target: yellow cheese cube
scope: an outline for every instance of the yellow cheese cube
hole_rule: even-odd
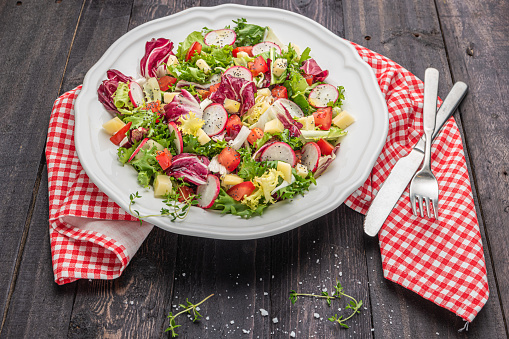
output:
[[[282,172],[284,177],[283,178],[286,182],[291,183],[292,175],[292,168],[290,164],[282,161],[278,161],[277,166],[277,171],[281,171]]]
[[[347,111],[343,111],[337,115],[332,121],[333,124],[342,129],[344,129],[351,125],[351,124],[355,122],[355,121],[354,117],[350,115]]]
[[[305,166],[301,164],[297,164],[295,168],[296,170],[297,175],[298,175],[302,177],[306,177],[308,174],[308,168]]]
[[[256,92],[257,97],[262,96],[267,96],[271,95],[271,92],[269,88],[265,88],[261,89],[257,89],[259,90]]]
[[[276,133],[280,133],[284,131],[284,126],[280,120],[276,118],[277,119],[274,119],[265,123],[264,130],[265,133],[269,133],[273,134]]]
[[[286,69],[287,67],[287,60],[283,58],[278,58],[272,64],[272,74],[277,77],[281,76]]]
[[[169,176],[159,174],[154,181],[154,196],[158,198],[166,196],[166,195],[172,191],[172,183]]]
[[[200,128],[197,132],[196,134],[197,138],[201,145],[204,145],[210,141],[212,139],[203,131],[204,130]]]
[[[243,182],[244,180],[239,176],[235,174],[227,174],[223,176],[222,181],[223,186],[231,185],[232,186]]]
[[[164,100],[163,98],[164,103],[169,103],[173,100],[176,95],[180,95],[179,94],[178,92],[164,92]]]
[[[108,121],[104,124],[102,126],[106,131],[108,133],[111,135],[113,135],[123,127],[125,126],[125,123],[117,117],[114,118]]]
[[[211,67],[207,64],[205,60],[201,59],[198,59],[196,62],[196,66],[200,69],[206,74],[210,73],[211,69]]]
[[[297,120],[299,122],[303,124],[302,130],[314,130],[315,128],[315,124],[314,117],[313,115],[309,115],[311,116],[302,117]]]
[[[176,56],[174,55],[170,55],[167,62],[167,65],[172,65],[176,64],[175,65],[179,63],[179,62]]]
[[[239,111],[240,107],[240,102],[226,98],[223,105],[227,112],[231,114],[232,113],[236,113]]]

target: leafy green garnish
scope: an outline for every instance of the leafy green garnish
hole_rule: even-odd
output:
[[[178,61],[182,61],[185,59],[187,52],[194,42],[196,41],[200,42],[200,44],[204,45],[204,38],[202,32],[196,31],[194,31],[187,36],[185,40],[180,43],[179,44],[176,56],[180,60]]]
[[[227,142],[223,140],[216,142],[212,140],[205,144],[201,145],[197,138],[197,137],[187,134],[183,136],[183,140],[184,146],[183,153],[192,153],[205,156],[211,158],[218,154],[227,146]]]
[[[173,316],[171,311],[168,316],[169,320],[169,327],[164,331],[166,332],[170,331],[173,337],[177,337],[178,335],[174,330],[182,325],[177,325],[175,320],[180,314],[187,313],[193,317],[192,321],[195,322],[199,320],[203,317],[198,311],[198,306],[204,302],[215,294],[212,294],[196,304],[191,303],[186,297],[186,304],[188,305],[179,304],[179,307],[184,309]]]
[[[238,46],[252,46],[263,41],[263,38],[265,33],[266,27],[262,27],[257,25],[251,24],[246,24],[247,20],[244,18],[240,18],[232,21],[238,25],[233,29],[237,35],[235,45]]]
[[[222,214],[230,213],[241,217],[246,219],[256,215],[262,215],[263,211],[268,205],[261,204],[254,210],[252,210],[247,206],[237,201],[230,196],[221,188],[219,195],[211,208],[215,210],[220,210]]]

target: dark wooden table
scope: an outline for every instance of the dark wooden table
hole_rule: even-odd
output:
[[[363,235],[363,216],[342,205],[333,212],[295,230],[265,239],[248,241],[217,241],[177,235],[155,228],[120,278],[113,281],[80,281],[63,286],[54,284],[49,244],[47,174],[43,152],[51,107],[56,97],[80,84],[88,70],[117,38],[142,23],[195,6],[211,6],[221,3],[215,0],[185,1],[118,0],[114,1],[26,0],[0,0],[0,55],[1,141],[0,191],[3,195],[0,211],[2,221],[0,243],[0,338],[64,338],[115,337],[166,338],[167,314],[187,298],[197,301],[214,292],[214,297],[201,307],[201,313],[207,318],[196,324],[179,317],[179,334],[185,338],[289,338],[291,330],[300,338],[438,338],[445,337],[508,338],[509,281],[509,2],[496,0],[350,1],[318,0],[246,1],[250,5],[281,7],[312,18],[336,34],[387,56],[422,78],[426,68],[432,66],[441,72],[440,94],[443,98],[454,82],[462,79],[471,90],[455,116],[462,134],[482,233],[491,296],[487,304],[466,332],[458,333],[464,322],[452,313],[383,278],[378,241]],[[325,286],[330,289],[337,278],[351,295],[363,299],[365,306],[346,331],[325,319],[334,313],[324,302],[307,299],[292,305],[288,297],[289,289],[318,292]],[[258,311],[263,308],[270,313],[263,318]],[[316,312],[324,319],[315,319]]]

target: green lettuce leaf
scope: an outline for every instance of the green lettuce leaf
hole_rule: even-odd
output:
[[[232,21],[238,25],[233,29],[237,35],[235,46],[252,46],[258,43],[263,41],[263,38],[265,33],[266,27],[262,27],[257,25],[251,24],[246,24],[247,20],[244,18],[240,18]]]
[[[204,42],[204,38],[201,31],[194,31],[187,36],[185,40],[180,43],[179,44],[176,56],[180,60],[178,61],[182,61],[185,59],[187,52],[193,43],[196,41],[200,42],[203,46],[205,46]]]

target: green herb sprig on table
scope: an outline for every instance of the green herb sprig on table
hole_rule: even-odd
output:
[[[159,216],[169,216],[173,222],[178,219],[185,219],[189,211],[191,206],[197,205],[197,195],[191,195],[184,199],[184,203],[180,203],[178,199],[180,195],[178,191],[173,193],[169,193],[163,201],[168,208],[161,207],[160,214],[148,215],[140,215],[139,211],[131,209],[135,202],[135,200],[141,198],[138,192],[130,194],[129,211],[139,219],[141,224],[143,220],[148,217]]]
[[[172,337],[176,337],[179,335],[174,330],[182,325],[177,325],[175,319],[180,315],[186,312],[194,317],[192,321],[195,322],[201,319],[203,316],[198,312],[197,307],[215,294],[212,294],[196,304],[191,303],[186,297],[187,305],[179,304],[179,307],[184,309],[173,316],[171,311],[168,316],[169,320],[169,327],[164,331],[166,332],[171,331]]]
[[[290,299],[293,305],[296,302],[298,297],[306,297],[321,298],[326,299],[328,306],[331,306],[331,301],[336,299],[340,300],[342,296],[344,296],[350,299],[349,305],[346,306],[345,309],[351,309],[352,313],[347,317],[343,319],[343,316],[339,316],[336,314],[327,319],[332,322],[337,322],[341,326],[345,328],[350,328],[345,322],[351,318],[356,314],[360,314],[360,309],[363,304],[362,300],[357,301],[356,299],[351,296],[344,293],[343,288],[338,281],[335,287],[334,285],[335,292],[330,296],[325,290],[319,295],[315,294],[303,293],[298,293],[294,290],[290,290]]]

